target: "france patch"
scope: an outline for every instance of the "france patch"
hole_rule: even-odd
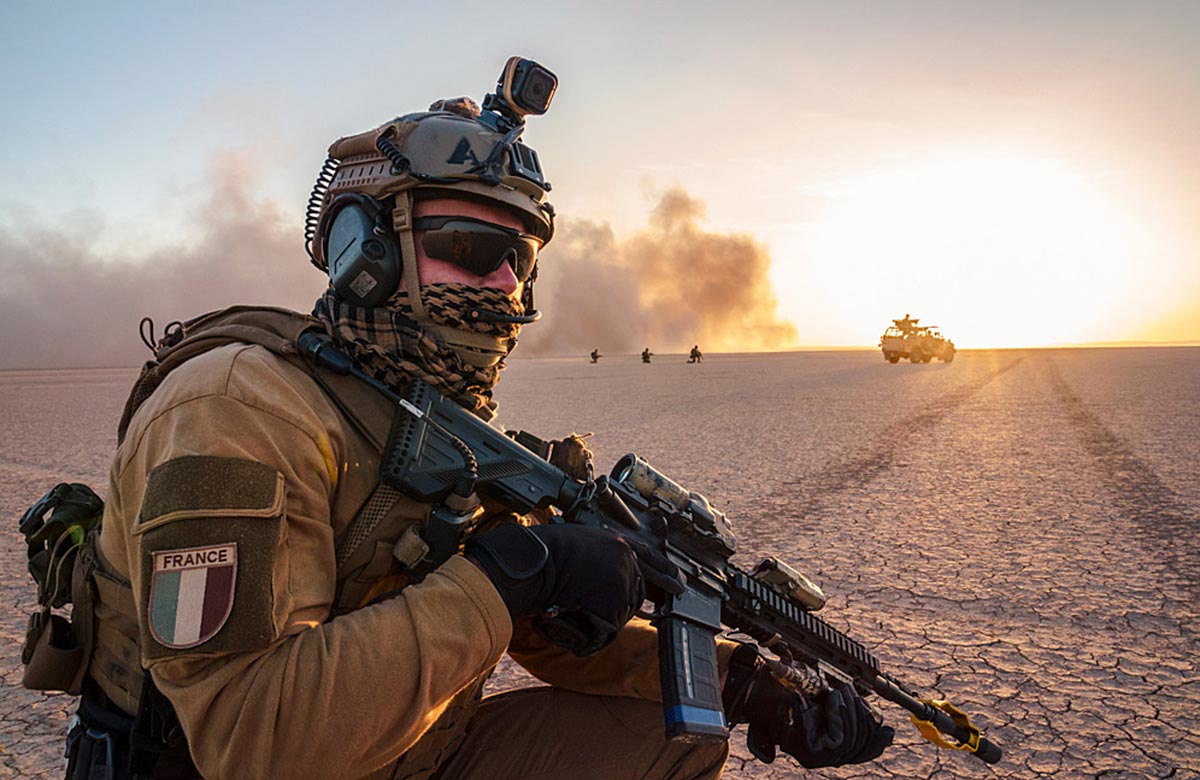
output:
[[[224,626],[232,611],[237,568],[237,543],[153,552],[153,569],[148,608],[149,628],[154,639],[166,647],[180,649],[195,647],[211,638]]]

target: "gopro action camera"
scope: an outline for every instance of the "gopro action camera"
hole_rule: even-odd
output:
[[[498,130],[502,130],[523,125],[526,116],[544,114],[548,109],[558,84],[556,75],[535,61],[515,56],[509,58],[497,82],[496,93],[486,95],[482,107],[486,111],[494,112],[492,119],[488,119],[486,115],[480,119]]]
[[[544,114],[549,107],[556,89],[558,81],[554,73],[534,61],[514,56],[509,59],[498,81],[497,92],[513,112],[521,116]]]

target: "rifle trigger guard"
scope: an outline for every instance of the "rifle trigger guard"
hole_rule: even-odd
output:
[[[971,724],[968,715],[947,700],[919,699],[922,703],[946,713],[957,726],[965,730],[970,735],[966,743],[960,743],[955,740],[947,739],[931,721],[919,719],[915,714],[910,714],[910,719],[924,737],[930,742],[940,747],[955,750],[966,750],[973,753],[978,752],[981,734],[979,729]]]

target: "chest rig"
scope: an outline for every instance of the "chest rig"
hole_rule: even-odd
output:
[[[354,518],[343,527],[335,523],[335,592],[330,617],[348,613],[418,580],[457,551],[461,535],[475,528],[485,511],[474,496],[451,506],[422,503],[377,480],[371,488],[338,486],[333,497],[332,516]],[[171,370],[205,352],[231,344],[254,344],[301,369],[320,387],[346,423],[364,440],[369,456],[383,463],[397,409],[376,390],[354,377],[307,359],[298,348],[306,334],[325,335],[321,321],[286,310],[260,307],[235,307],[209,314],[171,330],[156,344],[155,359],[146,364],[128,400],[119,429],[122,440],[134,414]],[[465,725],[480,700],[487,673],[459,693],[420,742],[398,759],[392,777],[421,778],[432,773],[463,739]],[[127,624],[136,631],[136,614]],[[459,535],[447,538],[447,529]],[[504,519],[499,512],[493,522]]]
[[[79,694],[87,671],[122,711],[137,712],[144,678],[138,644],[138,618],[129,581],[101,556],[96,542],[103,503],[86,485],[58,485],[24,515],[20,525],[30,545],[30,570],[39,586],[39,611],[31,618],[23,659],[26,665],[24,687]],[[255,344],[305,371],[363,440],[373,457],[382,459],[395,410],[378,392],[355,378],[313,365],[301,356],[296,343],[306,331],[324,332],[320,321],[284,309],[238,306],[205,315],[185,324],[173,324],[154,346],[155,358],[144,365],[125,403],[118,429],[118,443],[123,442],[135,413],[172,371],[190,359],[229,344]],[[434,507],[409,498],[393,487],[378,482],[365,493],[361,485],[340,500],[335,494],[336,513],[353,518],[335,537],[337,589],[332,608],[333,616],[346,613],[420,578],[456,551],[458,541],[426,544],[426,529],[451,516],[459,528],[473,527],[484,510],[476,499],[459,501],[452,507]],[[50,609],[73,605],[70,623]]]
[[[396,409],[373,388],[356,378],[305,358],[299,347],[306,335],[324,334],[324,325],[314,318],[286,310],[266,307],[239,306],[215,312],[171,329],[155,346],[155,360],[146,363],[127,401],[117,433],[122,441],[131,419],[139,407],[175,367],[207,351],[235,343],[258,345],[303,371],[319,386],[347,423],[366,443],[373,457],[383,457]],[[410,499],[392,486],[378,482],[363,501],[351,506],[335,494],[335,512],[355,519],[338,531],[334,541],[337,589],[332,609],[334,616],[356,609],[382,594],[418,580],[457,550],[457,545],[425,543],[431,532],[440,541],[446,534],[436,532],[448,515],[456,520],[456,529],[472,528],[484,510],[475,498],[456,502],[453,507],[433,506]]]
[[[140,662],[139,623],[130,582],[104,558],[97,543],[101,500],[85,486],[63,484],[53,490],[21,520],[30,542],[31,571],[73,571],[68,582],[39,588],[47,606],[32,618],[24,656],[26,688],[82,694],[79,715],[84,725],[73,727],[68,749],[73,765],[89,766],[86,752],[104,750],[112,734],[126,754],[139,739],[144,743],[131,762],[159,768],[116,777],[158,777],[163,766],[171,762],[183,769],[174,776],[191,777],[194,771],[170,703],[158,692]],[[377,478],[373,486],[360,481],[352,488],[340,482],[334,495],[333,516],[354,518],[346,525],[335,524],[336,589],[331,616],[349,612],[419,580],[455,553],[467,534],[518,518],[500,506],[481,506],[476,496],[447,498],[439,504],[422,503]],[[300,346],[325,332],[320,320],[282,309],[240,306],[208,314],[184,324],[173,324],[157,343],[143,335],[156,357],[144,365],[126,402],[118,428],[119,442],[123,442],[135,413],[175,368],[208,351],[233,344],[254,344],[304,371],[363,440],[353,447],[384,464],[396,433],[397,408],[374,388],[325,361],[306,359]],[[461,692],[432,729],[396,763],[392,777],[426,778],[459,743],[489,674],[485,674]],[[561,442],[524,441],[517,439],[566,471],[590,471],[590,455],[581,437],[573,436]],[[68,560],[59,556],[52,539],[70,539],[75,554]],[[73,603],[70,624],[49,609]],[[92,725],[114,719],[98,732]]]

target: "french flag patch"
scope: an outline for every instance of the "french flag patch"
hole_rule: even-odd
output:
[[[224,625],[232,611],[237,569],[237,543],[155,552],[148,611],[150,633],[160,644],[173,649],[184,649],[197,646],[212,638]]]

